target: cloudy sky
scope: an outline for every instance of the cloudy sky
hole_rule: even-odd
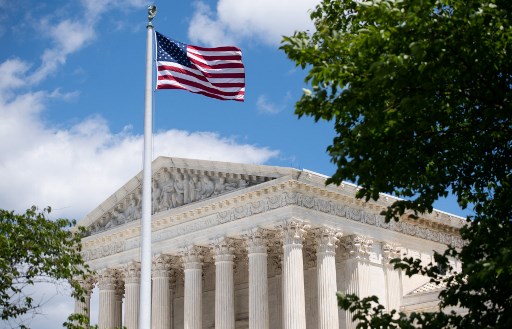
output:
[[[148,2],[140,0],[94,0],[68,1],[0,0],[0,208],[22,211],[32,205],[53,207],[52,216],[80,219],[142,169],[142,156],[146,19]],[[183,91],[158,90],[154,96],[154,156],[169,156],[285,166],[311,170],[328,175],[335,170],[324,150],[333,138],[332,124],[324,122],[316,123],[308,118],[298,119],[294,114],[294,103],[302,93],[304,73],[293,65],[278,48],[282,35],[290,35],[295,30],[313,29],[307,12],[319,1],[313,0],[211,0],[207,1],[157,1],[158,12],[154,22],[156,30],[179,41],[200,46],[236,45],[242,49],[246,73],[246,99],[245,103],[220,101]],[[68,299],[55,297],[32,323],[32,328],[54,328],[60,326],[73,306]],[[438,204],[442,210],[462,214],[451,201]]]

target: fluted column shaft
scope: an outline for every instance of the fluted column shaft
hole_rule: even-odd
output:
[[[269,329],[268,290],[267,267],[267,248],[263,238],[259,233],[254,233],[249,235],[247,240],[249,264],[249,329]]]
[[[122,326],[122,302],[124,294],[124,287],[122,282],[118,282],[118,284],[116,287],[115,300],[115,304],[114,319],[115,323],[114,328],[121,328]]]
[[[215,292],[215,329],[234,329],[235,325],[234,302],[234,289],[233,266],[233,260],[234,258],[232,249],[226,241],[222,241],[214,246],[215,256],[215,269],[216,273]]]
[[[183,258],[184,268],[184,329],[202,329],[202,263],[201,258],[197,252],[193,250],[189,250]]]
[[[98,328],[101,329],[108,329],[115,328],[116,324],[115,311],[116,313],[116,278],[112,272],[107,270],[99,275],[98,283],[99,289],[99,305]]]
[[[368,296],[369,268],[369,253],[373,242],[363,237],[354,235],[346,237],[345,244],[345,248],[348,252],[348,258],[344,263],[346,278],[345,294],[354,294],[361,298]],[[345,311],[345,329],[355,329],[357,325],[357,322],[353,322],[352,319],[353,314],[349,311]]]
[[[335,251],[335,244],[337,240],[335,231],[328,229],[321,229],[317,238],[317,280],[318,302],[318,329],[338,329],[339,325],[338,312],[336,296],[337,289],[336,276]]]
[[[84,301],[78,300],[80,299],[75,299],[75,302],[74,313],[87,316],[89,319],[90,315],[90,300],[91,296],[90,292],[84,296],[85,300]]]
[[[395,258],[400,258],[400,249],[396,246],[392,244],[387,243],[383,243],[383,262],[384,272],[386,280],[387,302],[387,310],[390,311],[394,309],[399,311],[402,301],[402,293],[401,274],[401,270],[395,270],[393,265],[389,262]]]
[[[402,295],[401,274],[400,270],[395,270],[392,265],[385,265],[385,272],[387,288],[388,299],[388,303],[387,307],[388,311],[394,310],[399,310],[401,306]]]
[[[124,326],[128,329],[138,329],[139,323],[140,299],[140,263],[133,263],[124,268],[125,296],[125,303],[124,322]]]
[[[168,259],[162,255],[153,259],[152,298],[152,329],[170,329],[171,325],[171,305],[170,280],[170,265]]]
[[[85,295],[84,296],[84,300],[82,301],[79,299],[75,299],[75,302],[74,313],[86,316],[89,320],[90,318],[90,304],[91,294],[93,286],[92,280],[79,280],[80,284],[86,291]],[[89,321],[87,321],[87,324],[89,324]]]
[[[302,248],[303,236],[305,232],[304,226],[301,222],[291,221],[285,224],[283,228],[283,277],[283,329],[306,329],[305,304],[304,278],[303,259]]]

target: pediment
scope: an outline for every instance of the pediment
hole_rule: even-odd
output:
[[[196,202],[198,202],[243,189],[291,174],[295,169],[269,166],[231,163],[225,162],[159,157],[152,163],[152,214],[166,211]],[[142,190],[142,171],[78,223],[88,228],[90,234],[96,234],[141,218]]]

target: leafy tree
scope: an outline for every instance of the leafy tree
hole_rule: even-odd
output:
[[[46,208],[40,213],[36,207],[32,207],[23,214],[17,214],[12,211],[0,210],[0,311],[1,319],[5,321],[17,320],[24,315],[36,312],[43,301],[36,301],[30,294],[26,293],[26,288],[41,282],[48,282],[56,284],[69,283],[72,288],[72,296],[76,298],[84,298],[85,291],[79,283],[79,278],[85,278],[89,273],[89,268],[81,256],[81,235],[84,230],[80,228],[76,231],[69,230],[76,222],[65,219],[50,220],[46,217],[52,209]],[[87,320],[77,314],[71,320],[81,320],[69,323],[70,328],[74,325],[79,326]],[[21,324],[22,329],[27,325]]]
[[[404,198],[391,205],[384,213],[387,221],[431,211],[434,201],[452,192],[462,208],[473,207],[473,213],[460,233],[466,244],[459,250],[449,246],[444,254],[435,254],[436,263],[424,266],[416,259],[394,259],[395,266],[409,275],[420,273],[429,276],[434,283],[444,281],[448,287],[440,295],[440,312],[407,315],[394,311],[390,317],[374,297],[360,299],[355,296],[339,296],[339,303],[342,308],[351,310],[359,322],[359,327],[409,327],[413,324],[426,328],[454,327],[461,328],[512,328],[512,105],[512,34],[510,26],[512,18],[512,2],[508,0],[441,0],[403,1],[381,0],[364,1],[342,0],[324,0],[310,13],[316,29],[311,33],[302,31],[284,39],[281,47],[289,58],[308,72],[306,79],[313,89],[306,90],[296,105],[296,115],[334,121],[337,134],[327,151],[338,168],[328,183],[340,184],[343,179],[354,181],[363,188],[356,195],[367,200],[379,198],[379,193],[388,193]],[[440,275],[451,257],[463,262],[462,272],[446,277]],[[468,314],[455,314],[445,311],[450,306],[464,307]]]

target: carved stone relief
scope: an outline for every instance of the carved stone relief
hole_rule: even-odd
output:
[[[85,261],[89,261],[91,260],[109,256],[123,251],[125,250],[125,241],[117,241],[109,244],[105,245],[92,249],[85,250],[81,252],[82,256]]]
[[[221,212],[217,214],[217,223],[225,223],[246,217],[256,214],[262,213],[285,206],[292,205],[307,208],[370,225],[383,228],[432,241],[454,246],[455,247],[462,247],[462,239],[458,236],[447,232],[443,232],[435,228],[425,227],[412,222],[402,221],[397,222],[393,221],[386,223],[383,216],[370,212],[354,206],[348,205],[319,197],[308,196],[300,192],[284,192],[278,195],[270,197]]]
[[[246,175],[220,173],[172,168],[165,168],[154,175],[152,183],[152,213],[163,211],[190,203],[202,200],[238,189],[240,189],[260,183],[271,178]],[[101,232],[122,224],[136,220],[141,218],[141,209],[142,205],[141,188],[140,186],[93,224],[88,227],[90,235]]]
[[[388,265],[391,260],[395,258],[400,258],[401,256],[401,251],[400,247],[395,244],[384,242],[382,244],[382,248],[383,264]]]
[[[132,262],[123,266],[121,273],[123,279],[126,284],[133,283],[140,283],[140,262]]]
[[[347,255],[347,258],[352,259],[368,260],[370,256],[370,253],[372,249],[373,241],[365,236],[355,235],[348,235],[350,236],[343,237],[340,242],[343,246]]]

